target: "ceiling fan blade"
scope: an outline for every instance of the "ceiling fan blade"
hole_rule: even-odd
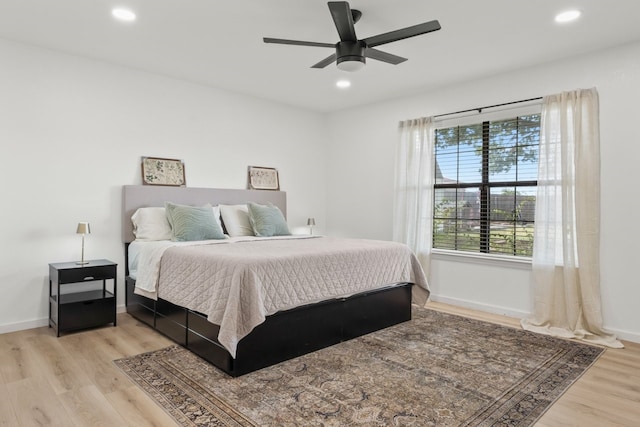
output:
[[[365,56],[369,58],[377,60],[395,65],[399,64],[407,60],[407,58],[405,58],[375,49],[371,48],[365,48]]]
[[[268,38],[266,37],[262,39],[266,43],[284,44],[291,45],[311,46],[320,47],[326,47],[335,48],[335,44],[324,43],[314,42],[303,41],[283,39],[273,38]]]
[[[433,20],[428,22],[378,35],[362,39],[368,47],[373,47],[388,43],[389,43],[427,33],[440,30],[441,26],[437,20]]]
[[[328,2],[329,8],[341,41],[347,41],[356,42],[357,38],[355,32],[353,16],[348,2],[343,1],[339,2]]]
[[[336,54],[333,54],[319,62],[311,67],[312,68],[324,68],[335,61],[336,59]]]

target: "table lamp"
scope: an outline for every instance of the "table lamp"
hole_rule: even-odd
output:
[[[78,234],[82,234],[82,245],[81,260],[77,262],[76,263],[76,264],[83,265],[87,264],[90,262],[84,260],[84,239],[86,234],[90,234],[90,224],[87,222],[79,222],[77,228],[76,233]]]
[[[308,218],[307,223],[307,224],[309,227],[310,231],[310,235],[314,234],[313,233],[313,226],[315,226],[315,219],[313,218]]]

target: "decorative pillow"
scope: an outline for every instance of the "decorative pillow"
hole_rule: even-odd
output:
[[[151,241],[164,240],[172,240],[172,234],[171,227],[166,216],[166,212],[164,207],[145,207],[137,209],[131,218],[133,226],[133,232],[137,240],[147,240]]]
[[[256,236],[265,237],[287,235],[291,234],[288,228],[285,218],[279,208],[270,203],[266,206],[250,202],[247,204],[250,223]]]
[[[247,205],[219,205],[219,206],[226,233],[232,237],[243,236],[254,236],[254,232],[249,220]]]
[[[165,205],[167,218],[171,226],[173,235],[172,241],[192,241],[214,239],[224,239],[225,237],[221,229],[215,219],[212,206],[208,204],[204,206],[198,207],[179,205],[167,202]]]

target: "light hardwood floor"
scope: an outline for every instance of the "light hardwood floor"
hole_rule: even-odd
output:
[[[145,394],[114,366],[112,360],[161,348],[171,344],[169,340],[138,322],[126,314],[118,314],[118,327],[106,327],[68,334],[56,339],[52,330],[46,327],[0,335],[0,426],[175,426],[173,420]],[[536,425],[543,427],[574,426],[640,426],[640,344],[625,342],[626,349],[608,350],[552,407]],[[518,320],[437,303],[430,303],[431,308],[510,326],[519,326]]]

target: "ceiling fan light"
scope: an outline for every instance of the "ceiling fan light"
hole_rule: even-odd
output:
[[[364,67],[365,63],[365,57],[352,57],[347,59],[346,58],[341,60],[338,57],[337,68],[343,71],[352,72],[358,71]]]

